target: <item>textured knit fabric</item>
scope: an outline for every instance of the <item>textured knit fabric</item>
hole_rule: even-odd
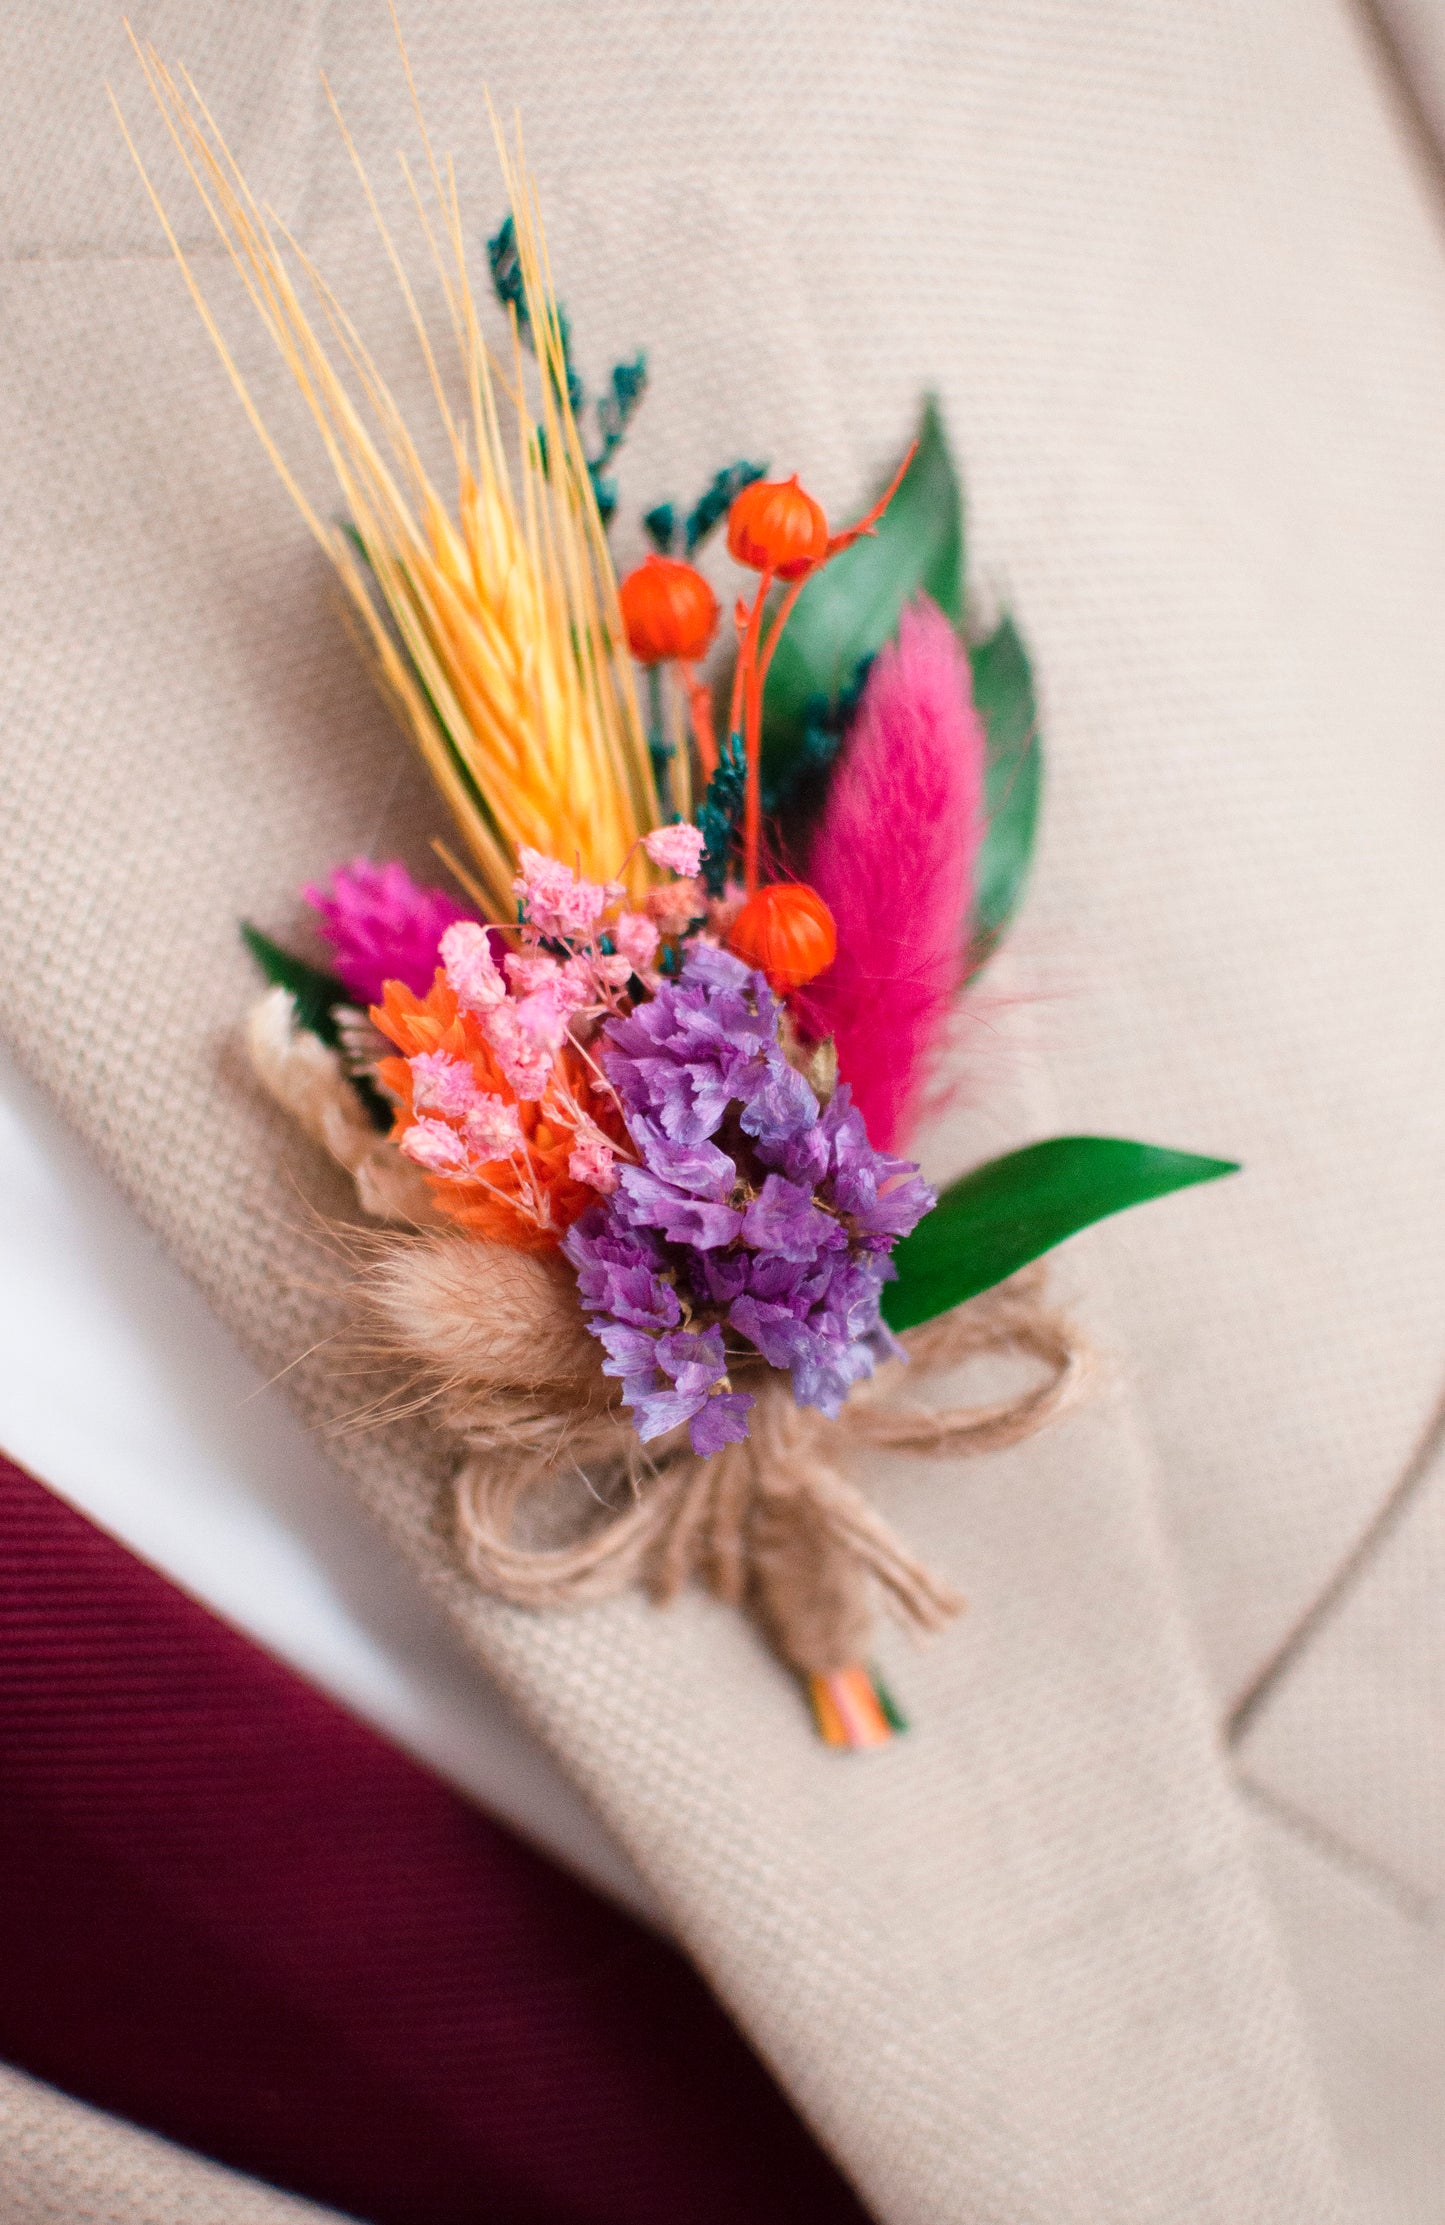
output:
[[[1363,14],[1386,67],[1397,79],[1408,120],[1431,142],[1439,176],[1445,182],[1445,11],[1438,0],[1362,0]]]
[[[924,1657],[883,1648],[916,1730],[884,1756],[843,1764],[813,1745],[797,1694],[738,1619],[697,1598],[537,1619],[476,1600],[455,1571],[437,1454],[422,1436],[351,1438],[343,1452],[365,1501],[608,1819],[698,1961],[885,2220],[1318,2222],[1336,2211],[1335,2168],[1214,1726],[1327,1582],[1418,1442],[1445,1359],[1438,1144],[1445,692],[1445,266],[1434,211],[1344,7],[1327,0],[1201,0],[1169,10],[1053,1],[582,9],[417,6],[407,28],[436,137],[457,150],[477,241],[498,207],[480,86],[523,108],[561,284],[589,371],[647,342],[655,385],[624,475],[623,561],[648,502],[691,496],[722,459],[766,454],[846,517],[904,442],[922,382],[936,383],[969,472],[975,588],[1011,599],[1042,671],[1052,780],[1034,903],[1007,982],[1017,1013],[977,1035],[970,1104],[932,1139],[937,1172],[1033,1132],[1096,1126],[1244,1156],[1246,1182],[1176,1201],[1079,1247],[1065,1277],[1129,1357],[1115,1396],[1057,1437],[970,1469],[899,1467],[872,1477],[907,1534],[970,1595],[971,1616]],[[429,810],[337,619],[323,569],[258,455],[109,134],[98,82],[126,71],[111,9],[87,4],[19,27],[3,97],[16,165],[0,410],[20,566],[5,631],[4,1027],[253,1353],[281,1367],[334,1325],[306,1212],[345,1202],[247,1084],[234,1041],[251,982],[231,924],[243,909],[286,931],[297,885],[370,846],[425,863]],[[394,297],[315,83],[323,61],[388,201],[405,100],[380,9],[174,1],[138,21],[194,70],[263,192],[299,227],[419,408]],[[356,1398],[321,1350],[289,1379],[318,1424]],[[299,427],[281,372],[225,304],[267,415]]]
[[[0,1463],[0,1783],[0,2057],[83,2098],[265,2179],[385,2225],[730,2225],[862,2225],[862,2213],[698,1982],[672,1951],[543,1861],[9,1464]]]
[[[250,2181],[76,2101],[0,2063],[0,2218],[4,2225],[342,2225],[336,2214]]]

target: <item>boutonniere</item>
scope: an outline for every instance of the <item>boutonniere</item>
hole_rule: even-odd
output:
[[[821,1734],[837,1747],[883,1743],[903,1721],[868,1660],[875,1600],[927,1631],[958,1610],[953,1589],[916,1559],[847,1472],[870,1447],[957,1454],[1017,1442],[1062,1410],[1083,1379],[1084,1349],[1046,1299],[1037,1260],[1099,1217],[1231,1170],[1227,1163],[1113,1138],[1061,1136],[972,1169],[937,1196],[905,1153],[957,1003],[1004,936],[1025,882],[1041,790],[1041,752],[1029,655],[1011,618],[977,638],[966,627],[961,491],[934,405],[884,490],[840,525],[791,472],[726,461],[689,504],[657,501],[642,520],[653,550],[619,580],[608,540],[619,502],[611,468],[648,383],[640,354],[590,394],[552,280],[536,194],[520,153],[497,136],[510,213],[486,242],[470,231],[451,169],[431,153],[407,177],[446,323],[433,333],[357,161],[427,371],[451,467],[439,481],[326,275],[253,196],[194,91],[149,51],[140,58],[175,143],[256,310],[312,410],[343,502],[339,523],[313,504],[265,428],[185,256],[180,264],[255,424],[337,574],[404,733],[436,780],[444,886],[419,886],[399,862],[321,860],[304,896],[330,956],[323,966],[245,927],[269,986],[248,1020],[251,1057],[265,1088],[354,1179],[361,1208],[387,1227],[357,1279],[371,1322],[434,1424],[455,1446],[456,1545],[481,1587],[538,1611],[578,1605],[638,1582],[664,1600],[693,1578],[756,1615],[808,1690]],[[1028,1386],[990,1405],[947,1410],[907,1399],[904,1385],[986,1351],[1031,1361]],[[700,556],[716,534],[726,541],[736,647],[717,698],[703,666],[728,630]],[[579,1471],[590,1485],[575,1527],[556,1518]]]

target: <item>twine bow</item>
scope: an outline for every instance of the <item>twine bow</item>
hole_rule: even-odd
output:
[[[875,1584],[902,1620],[921,1632],[937,1629],[963,1605],[955,1590],[914,1555],[838,1464],[859,1447],[943,1456],[986,1452],[1018,1442],[1052,1421],[1078,1397],[1089,1357],[1072,1325],[1043,1302],[1042,1275],[1034,1271],[904,1336],[910,1364],[890,1363],[853,1392],[836,1421],[794,1402],[788,1377],[766,1368],[736,1379],[757,1397],[748,1439],[700,1460],[679,1431],[640,1461],[626,1414],[596,1407],[594,1385],[577,1398],[564,1440],[544,1449],[519,1445],[508,1417],[471,1417],[461,1431],[468,1448],[455,1476],[457,1539],[467,1566],[483,1590],[522,1606],[555,1609],[609,1598],[637,1581],[660,1603],[696,1579],[727,1603],[756,1607],[783,1656],[805,1676],[828,1674],[859,1660],[866,1650]],[[559,1461],[610,1471],[625,1503],[574,1541],[551,1546],[516,1542],[517,1520],[527,1498],[556,1479]],[[1019,1356],[1039,1363],[1043,1376],[1010,1398],[972,1407],[930,1409],[897,1399],[908,1379],[937,1374],[985,1354]]]

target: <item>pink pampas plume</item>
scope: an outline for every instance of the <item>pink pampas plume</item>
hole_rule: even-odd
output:
[[[798,1003],[806,1031],[836,1038],[840,1078],[849,1083],[875,1147],[891,1151],[904,1142],[919,1112],[931,1064],[963,976],[976,863],[984,828],[985,734],[973,700],[968,656],[938,606],[922,596],[902,614],[897,641],[882,650],[871,669],[857,716],[834,775],[807,856],[807,879],[830,906],[838,929],[838,957]]]
[[[378,864],[361,857],[334,870],[328,886],[306,886],[302,898],[318,916],[321,932],[330,947],[336,974],[362,1010],[382,1001],[384,982],[397,979],[416,995],[424,995],[433,983],[441,937],[450,925],[475,915],[445,890],[417,885],[401,862]]]

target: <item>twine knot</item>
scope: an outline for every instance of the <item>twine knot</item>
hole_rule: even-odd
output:
[[[643,1449],[600,1372],[574,1383],[571,1399],[554,1386],[551,1442],[529,1442],[505,1411],[472,1409],[458,1421],[466,1449],[455,1476],[456,1533],[467,1567],[482,1588],[519,1606],[556,1609],[604,1599],[639,1581],[655,1601],[666,1602],[695,1579],[726,1602],[756,1610],[783,1657],[806,1677],[826,1676],[859,1661],[867,1647],[875,1587],[903,1622],[922,1633],[940,1628],[964,1604],[952,1587],[914,1555],[840,1465],[859,1447],[945,1456],[996,1450],[1034,1434],[1075,1402],[1088,1370],[1088,1352],[1071,1324],[1044,1302],[1041,1273],[1032,1271],[903,1337],[909,1363],[890,1362],[853,1391],[836,1420],[796,1404],[788,1376],[761,1366],[737,1377],[757,1398],[748,1438],[704,1459],[692,1454],[682,1429]],[[610,1484],[620,1503],[578,1537],[558,1545],[517,1542],[517,1521],[528,1498],[555,1480],[559,1465],[585,1467],[598,1489]],[[989,1405],[933,1409],[899,1398],[908,1380],[935,1375],[987,1354],[1026,1358],[1040,1370],[1026,1389]]]

